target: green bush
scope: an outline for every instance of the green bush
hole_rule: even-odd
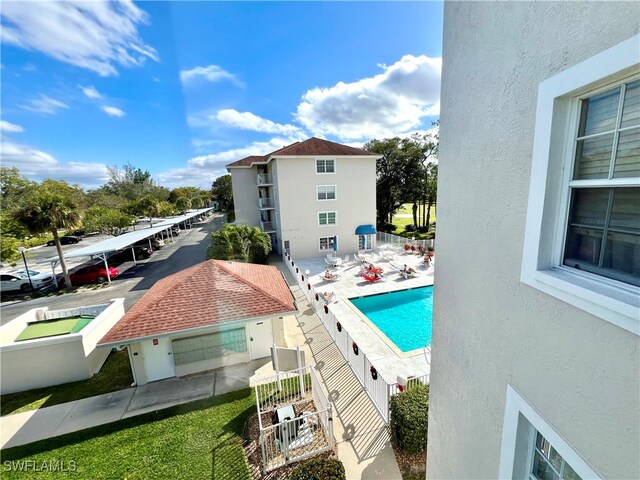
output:
[[[390,404],[390,419],[391,435],[392,441],[399,449],[408,453],[426,452],[427,444],[429,397],[429,385],[417,384],[419,385],[411,385],[409,389],[395,395],[391,397]]]
[[[226,223],[231,223],[235,221],[235,212],[233,208],[231,208],[226,210]]]
[[[344,465],[339,460],[331,458],[318,458],[304,462],[291,471],[289,478],[289,480],[346,480]]]
[[[53,240],[53,234],[43,234],[41,235],[35,236],[24,240],[22,243],[26,248],[30,248],[43,245],[46,245],[48,241]]]

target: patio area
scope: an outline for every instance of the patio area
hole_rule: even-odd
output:
[[[415,253],[406,254],[402,246],[379,242],[376,251],[356,258],[352,255],[346,260],[342,257],[340,264],[334,267],[328,267],[324,258],[301,260],[295,262],[299,271],[296,275],[299,283],[308,284],[321,298],[324,293],[333,294],[328,307],[350,337],[366,355],[381,377],[389,384],[395,384],[399,375],[409,378],[424,376],[430,374],[430,348],[403,352],[356,309],[347,299],[433,285],[433,268],[426,268],[422,255]],[[382,279],[373,284],[361,277],[363,265],[371,264],[382,269]],[[400,272],[405,265],[417,271],[413,277],[405,278]],[[327,269],[340,278],[330,282],[324,279],[324,274]]]

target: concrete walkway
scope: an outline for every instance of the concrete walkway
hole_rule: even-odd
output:
[[[361,479],[366,480],[382,479],[387,480],[401,480],[402,476],[398,466],[391,446],[389,434],[385,424],[330,336],[311,307],[303,293],[295,283],[284,266],[282,270],[290,285],[300,311],[296,317],[286,317],[285,322],[285,338],[289,347],[300,345],[307,351],[307,358],[312,358],[327,390],[328,396],[333,403],[338,420],[333,422],[338,451],[338,456],[345,466],[346,476],[349,480]]]
[[[249,380],[256,370],[270,363],[270,359],[261,359],[240,365],[228,367],[204,374],[181,378],[173,378],[115,392],[22,413],[0,417],[0,448],[7,448],[17,446],[116,421],[122,419],[213,396],[249,387]]]

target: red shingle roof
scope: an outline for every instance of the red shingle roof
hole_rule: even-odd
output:
[[[250,318],[291,313],[296,310],[293,297],[282,275],[275,267],[271,266],[213,260],[209,260],[160,280],[143,296],[101,340],[99,344],[124,343],[129,340]]]
[[[226,165],[227,168],[240,167],[249,167],[254,164],[259,163],[266,163],[271,157],[292,156],[378,156],[378,154],[361,149],[313,137],[302,142],[296,142],[288,146],[262,156],[250,156]]]

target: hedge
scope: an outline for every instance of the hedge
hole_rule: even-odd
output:
[[[304,462],[291,471],[289,478],[289,480],[346,480],[344,465],[339,460],[331,458],[318,458]]]
[[[408,389],[391,397],[390,404],[390,424],[392,441],[399,449],[408,453],[426,452],[427,444],[429,397],[429,385],[416,384],[418,385],[412,385]]]

